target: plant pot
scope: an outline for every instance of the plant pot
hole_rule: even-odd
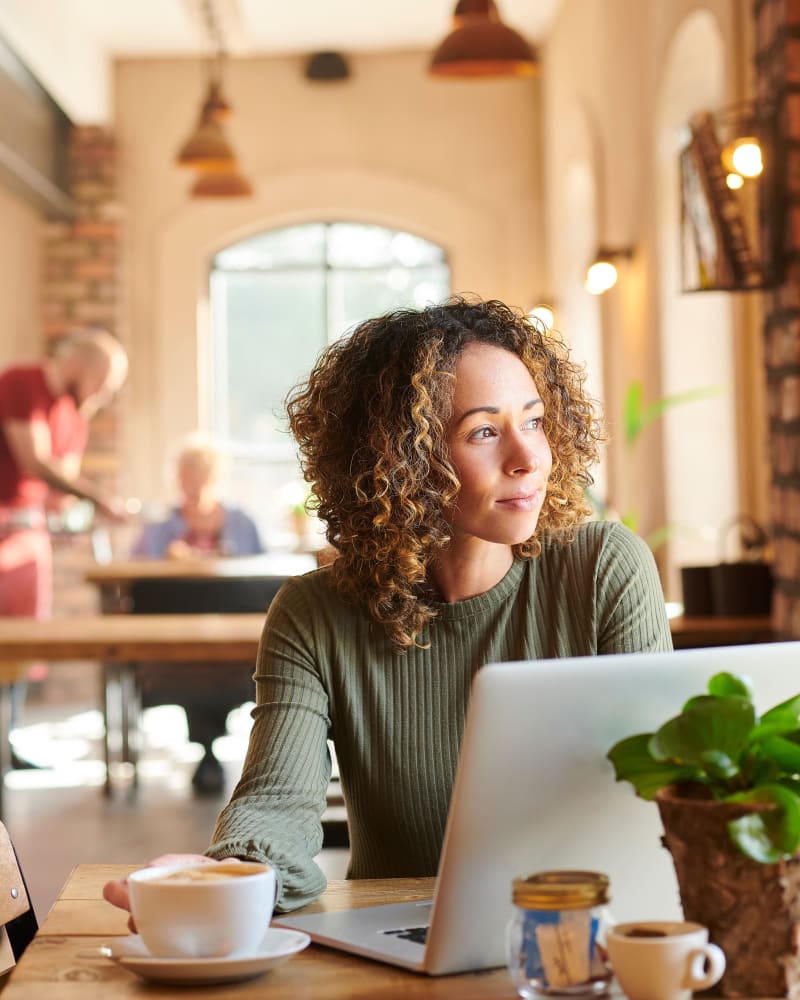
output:
[[[707,925],[710,939],[726,954],[727,968],[720,982],[702,995],[728,997],[773,997],[796,996],[800,985],[800,860],[798,855],[773,865],[761,864],[744,856],[729,838],[727,823],[748,813],[765,809],[768,805],[724,803],[692,795],[689,789],[677,786],[660,790],[656,798],[664,830],[663,843],[672,855],[685,919]]]
[[[773,582],[769,564],[761,562],[732,562],[719,564],[711,567],[711,595],[714,614],[718,616],[742,616],[770,614]]]
[[[680,569],[684,610],[684,616],[708,616],[713,614],[711,586],[711,566],[687,566]]]

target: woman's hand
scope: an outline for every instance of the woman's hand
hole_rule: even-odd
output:
[[[168,546],[165,553],[167,558],[174,559],[186,559],[190,558],[194,555],[193,548],[181,539],[174,539]]]
[[[164,865],[173,866],[204,864],[216,864],[221,863],[216,860],[200,854],[165,854],[154,859],[147,863],[146,867],[160,866]],[[103,898],[113,905],[125,910],[130,910],[130,901],[127,882],[127,878],[110,881],[103,886]],[[132,933],[136,933],[136,928],[132,916],[127,923]],[[224,863],[228,863],[240,860],[235,858],[226,858]]]

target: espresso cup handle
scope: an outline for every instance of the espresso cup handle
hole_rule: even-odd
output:
[[[712,943],[708,943],[702,947],[692,951],[688,957],[688,973],[685,987],[695,990],[703,990],[717,983],[724,973],[726,966],[726,961],[724,953],[719,947]]]

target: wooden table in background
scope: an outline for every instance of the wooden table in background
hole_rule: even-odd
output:
[[[27,660],[103,660],[117,662],[169,660],[175,662],[255,659],[265,614],[233,614],[137,615],[117,614],[52,619],[42,622],[29,618],[0,617],[0,663]]]
[[[282,582],[289,576],[303,573],[317,567],[313,556],[293,553],[279,554],[268,554],[261,555],[217,558],[202,557],[185,559],[137,559],[117,560],[92,566],[85,574],[85,580],[99,589],[101,609],[108,613],[128,610],[126,603],[130,585],[141,580],[218,580],[232,579],[249,580],[258,579]]]
[[[515,1000],[516,994],[505,968],[472,974],[432,978],[341,953],[313,944],[270,973],[243,983],[194,989],[145,983],[95,951],[112,938],[127,934],[126,915],[101,899],[103,883],[127,874],[132,866],[110,865],[80,865],[73,871],[54,906],[12,975],[3,1000],[118,1000],[147,996],[148,1000],[173,1000],[177,996],[201,996],[221,1000],[233,996],[239,1000],[355,1000],[382,1000],[435,998],[439,1000]],[[308,912],[321,909],[340,909],[375,904],[429,898],[433,890],[433,879],[398,879],[331,882],[321,900],[307,908]]]
[[[670,619],[670,628],[675,649],[749,644],[776,641],[778,637],[769,615],[744,617],[691,617],[681,616]]]
[[[96,660],[103,665],[102,693],[106,731],[118,725],[122,761],[131,761],[134,750],[130,742],[130,705],[133,665],[144,662],[228,662],[255,661],[265,614],[214,614],[158,615],[105,614],[71,619],[57,618],[42,622],[27,618],[0,617],[0,663],[11,664],[39,660],[50,661]],[[7,758],[9,725],[8,684],[0,684],[0,817],[2,813],[2,776]],[[111,792],[109,745],[105,738],[106,794]]]

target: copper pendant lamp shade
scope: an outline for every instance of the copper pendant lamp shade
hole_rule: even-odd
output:
[[[191,191],[191,197],[196,198],[218,198],[247,197],[253,194],[252,185],[235,169],[221,171],[213,171],[200,174]]]
[[[252,186],[239,171],[236,158],[220,123],[231,116],[232,108],[223,94],[222,82],[225,59],[221,33],[214,0],[202,0],[202,9],[206,19],[209,38],[213,45],[213,53],[206,61],[208,85],[197,126],[181,147],[176,158],[177,165],[199,171],[191,193],[192,198],[220,198],[245,197],[252,194]]]
[[[197,127],[179,150],[176,161],[179,166],[205,170],[227,170],[236,166],[235,157],[221,127],[213,115],[204,106]]]
[[[454,11],[452,20],[454,29],[462,25],[466,17],[473,16],[487,17],[491,20],[500,21],[499,13],[496,5],[495,0],[489,0],[488,4],[483,0],[459,0]]]
[[[228,120],[232,114],[232,108],[224,96],[222,90],[221,80],[218,78],[212,78],[209,82],[209,88],[203,108],[203,112],[209,114],[213,120],[218,122]]]
[[[434,53],[429,69],[431,75],[448,77],[530,76],[538,72],[539,65],[535,51],[520,34],[502,22],[494,0],[459,0],[453,16],[454,29],[442,42]]]

